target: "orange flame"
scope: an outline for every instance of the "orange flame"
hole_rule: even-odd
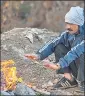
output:
[[[13,65],[15,62],[12,60],[5,60],[1,62],[1,67],[8,67],[9,65]]]
[[[22,82],[22,79],[17,77],[17,74],[16,67],[7,67],[10,65],[16,63],[12,60],[7,60],[9,61],[5,61],[1,62],[1,68],[2,66],[1,71],[2,71],[4,76],[3,77],[5,78],[5,82],[6,84],[4,88],[4,90],[13,90],[15,88],[16,84],[18,81],[21,82]]]

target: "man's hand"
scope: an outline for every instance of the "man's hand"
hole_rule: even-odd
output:
[[[29,59],[34,60],[38,60],[39,58],[40,57],[36,54],[25,54],[25,58],[26,57]]]
[[[44,66],[47,68],[55,70],[59,70],[61,68],[59,64],[57,64],[59,63],[55,64],[49,61],[45,60],[43,60]]]

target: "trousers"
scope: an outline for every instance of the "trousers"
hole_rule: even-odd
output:
[[[85,69],[84,58],[85,54],[82,54],[79,58],[73,61],[69,66],[64,68],[61,68],[55,72],[57,72],[57,74],[71,73],[72,73],[73,76],[79,81],[85,81],[85,80],[84,76],[85,78],[84,73],[85,75],[84,67]],[[65,56],[69,50],[67,47],[62,44],[58,44],[55,48],[54,55],[55,53],[55,58],[56,64],[59,60],[59,59]]]

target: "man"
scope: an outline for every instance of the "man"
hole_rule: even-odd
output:
[[[71,49],[64,57],[60,58],[59,62],[56,64],[54,64],[50,62],[45,62],[44,66],[45,66],[51,69],[59,70],[60,68],[64,68],[69,66],[73,60],[77,60],[75,59],[80,58],[80,64],[78,68],[77,78],[76,79],[78,83],[78,85],[81,90],[77,90],[79,91],[83,91],[84,93],[85,87],[85,81],[84,77],[85,71],[84,70],[85,66],[84,62],[85,50],[84,49],[85,41],[84,39],[81,43],[76,46],[72,48]],[[61,87],[65,87],[63,88],[67,87],[71,87],[72,86],[67,86],[63,85],[65,84],[65,81],[61,84],[61,83],[64,79],[65,80],[65,79],[64,77],[61,81],[60,83],[60,81],[59,81],[55,87],[58,87],[56,88]],[[66,84],[68,85],[67,82]],[[69,78],[69,75],[68,76]]]
[[[46,44],[39,50],[38,51],[36,54],[28,54],[24,56],[29,57],[34,57],[33,59],[39,60],[43,60],[54,52],[55,56],[55,59],[56,61],[54,65],[52,62],[45,63],[45,66],[52,69],[58,70],[57,73],[63,73],[64,75],[64,77],[57,83],[55,87],[59,88],[63,87],[61,88],[66,88],[74,86],[76,86],[78,81],[82,83],[83,81],[84,83],[84,77],[83,75],[79,75],[80,71],[81,72],[80,67],[84,65],[84,53],[82,49],[80,51],[76,50],[76,48],[78,45],[79,43],[80,45],[83,43],[81,43],[84,39],[84,11],[82,7],[81,9],[78,5],[77,7],[71,7],[71,8],[67,14],[65,15],[66,31],[62,33],[59,37],[57,37],[50,41]],[[82,52],[83,54],[83,56],[79,56],[81,55]],[[70,55],[70,53],[73,53],[73,55]],[[82,68],[84,68],[83,66],[81,69],[83,70]],[[77,79],[77,83],[76,81],[75,79]],[[78,59],[75,58],[77,57]],[[73,51],[74,50],[76,51]]]

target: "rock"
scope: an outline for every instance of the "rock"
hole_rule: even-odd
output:
[[[14,91],[6,91],[12,96],[16,95],[14,93]]]
[[[32,28],[31,31],[33,33],[38,34],[39,32],[40,31],[36,28]]]
[[[42,87],[43,89],[47,88],[47,84],[43,84]]]
[[[33,43],[33,34],[32,33],[28,33],[28,35],[27,33],[25,37],[28,38],[31,43]]]
[[[47,85],[48,86],[53,86],[53,84],[50,80]]]
[[[8,50],[6,45],[2,45],[3,48],[6,52]]]
[[[27,86],[21,83],[19,83],[16,85],[16,89],[14,90],[14,94],[17,95],[36,95],[34,91],[35,90],[33,90]]]
[[[46,85],[46,83],[42,85],[42,88],[48,89],[46,88],[53,86],[53,84],[50,80]]]
[[[1,60],[6,60],[11,58],[12,59],[16,62],[15,67],[16,65],[17,70],[19,70],[21,74],[20,76],[22,77],[25,82],[30,82],[28,81],[32,82],[30,81],[34,82],[35,86],[38,86],[36,87],[41,88],[42,84],[46,83],[44,84],[48,83],[46,82],[54,78],[54,71],[45,69],[44,67],[43,69],[43,65],[42,62],[34,62],[28,59],[26,59],[24,55],[27,54],[36,52],[44,43],[40,42],[39,43],[39,39],[38,41],[36,37],[35,39],[35,34],[34,32],[35,32],[39,33],[37,34],[36,35],[43,36],[43,35],[45,36],[44,41],[48,41],[50,38],[50,36],[54,36],[54,34],[49,31],[45,29],[31,28],[16,28],[14,29],[9,31],[1,34]],[[33,44],[31,43],[30,42],[27,37],[24,37],[29,34],[30,32],[33,36]],[[33,80],[32,79],[32,78],[37,78]],[[27,92],[26,94],[28,94]]]
[[[9,94],[9,93],[5,91],[1,91],[1,95],[4,96],[11,96],[11,94]]]
[[[13,46],[11,46],[12,50],[17,53],[19,54],[17,55],[21,57],[24,58],[24,50],[19,48],[19,49]]]
[[[35,35],[35,36],[40,42],[44,41],[44,37],[46,36],[43,35]]]
[[[55,85],[58,81],[58,79],[55,79],[53,82]]]

